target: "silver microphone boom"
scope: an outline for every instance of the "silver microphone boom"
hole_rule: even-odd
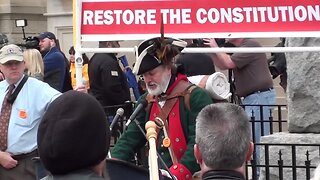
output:
[[[144,101],[141,101],[135,109],[131,116],[129,118],[126,124],[125,123],[126,127],[131,123],[131,121],[135,119],[136,117],[141,111],[142,110],[146,107],[148,103],[147,100],[142,100]]]
[[[123,108],[119,108],[118,110],[117,108],[116,115],[114,117],[110,126],[110,130],[111,132],[113,128],[116,123],[120,118],[121,117],[122,117],[124,113],[124,109]]]

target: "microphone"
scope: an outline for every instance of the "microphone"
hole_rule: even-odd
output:
[[[140,111],[146,107],[148,103],[147,100],[142,100],[144,101],[140,101],[142,102],[137,106],[132,114],[129,118],[126,124],[125,123],[126,127],[131,123],[131,121],[135,119],[136,117],[140,112]]]
[[[116,115],[114,117],[110,126],[110,130],[111,132],[115,124],[119,119],[119,118],[123,116],[124,112],[124,109],[123,108],[119,108],[118,110],[117,108]]]

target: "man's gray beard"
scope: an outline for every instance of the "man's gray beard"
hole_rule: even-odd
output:
[[[160,84],[156,84],[157,86],[158,87],[154,90],[151,90],[147,85],[147,89],[148,93],[154,96],[157,96],[164,92],[165,92],[167,87],[166,86],[170,80],[170,77],[172,76],[164,74],[163,77],[162,75],[163,80]]]

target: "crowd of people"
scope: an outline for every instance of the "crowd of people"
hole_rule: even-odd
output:
[[[0,119],[0,179],[20,179],[33,180],[38,178],[40,170],[45,180],[58,179],[112,179],[112,174],[108,170],[107,156],[120,161],[132,162],[140,150],[148,151],[144,127],[147,121],[153,121],[156,125],[157,142],[156,147],[158,155],[161,178],[168,178],[182,180],[192,179],[199,171],[201,179],[246,179],[244,170],[245,162],[252,159],[253,151],[259,159],[259,150],[254,148],[253,142],[260,142],[260,137],[269,134],[269,115],[271,108],[266,106],[261,116],[257,105],[275,105],[275,93],[265,53],[239,53],[229,54],[221,53],[181,55],[182,50],[193,45],[182,40],[166,37],[156,37],[141,42],[138,47],[138,56],[132,71],[137,75],[143,77],[145,94],[141,95],[135,104],[136,110],[128,126],[116,143],[114,147],[110,148],[110,132],[109,125],[114,117],[106,114],[104,108],[123,104],[131,99],[127,78],[119,63],[116,53],[96,53],[90,59],[83,53],[82,84],[76,84],[75,48],[70,46],[69,61],[60,49],[56,36],[50,32],[39,33],[39,49],[23,49],[13,44],[2,47],[0,51],[0,101],[2,101]],[[219,102],[209,96],[205,90],[189,82],[187,76],[213,74],[216,66],[221,70],[232,69],[234,73],[236,93],[242,100],[242,105],[251,105],[245,108],[238,105],[226,102]],[[235,38],[226,40],[236,47],[261,47],[256,40],[241,38]],[[99,48],[116,48],[121,46],[118,41],[100,41]],[[214,39],[203,39],[203,46],[219,47]],[[253,138],[249,120],[252,115],[256,118],[255,130]],[[32,158],[40,156],[40,162],[36,167]],[[264,132],[260,132],[261,123],[264,127]],[[199,59],[204,63],[193,63]]]

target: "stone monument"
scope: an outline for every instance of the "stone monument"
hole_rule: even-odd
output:
[[[265,152],[265,148],[269,149],[268,165],[269,169],[261,168],[260,180],[266,179],[266,174],[270,174],[269,179],[276,180],[280,179],[279,175],[284,179],[292,180],[294,176],[298,180],[306,180],[307,175],[305,165],[310,161],[310,165],[314,167],[318,165],[320,161],[320,52],[292,52],[288,53],[285,53],[287,62],[288,83],[287,90],[288,114],[288,132],[275,133],[261,138],[261,143],[274,144],[285,144],[288,146],[276,146],[262,147],[261,154],[260,164],[264,165],[266,161]],[[285,45],[287,47],[307,47],[320,46],[320,38],[287,38]],[[272,165],[278,165],[280,157],[283,162],[283,176],[277,167],[272,167]],[[311,167],[311,177],[312,177],[314,169]],[[296,144],[300,146],[290,146],[293,144]]]

